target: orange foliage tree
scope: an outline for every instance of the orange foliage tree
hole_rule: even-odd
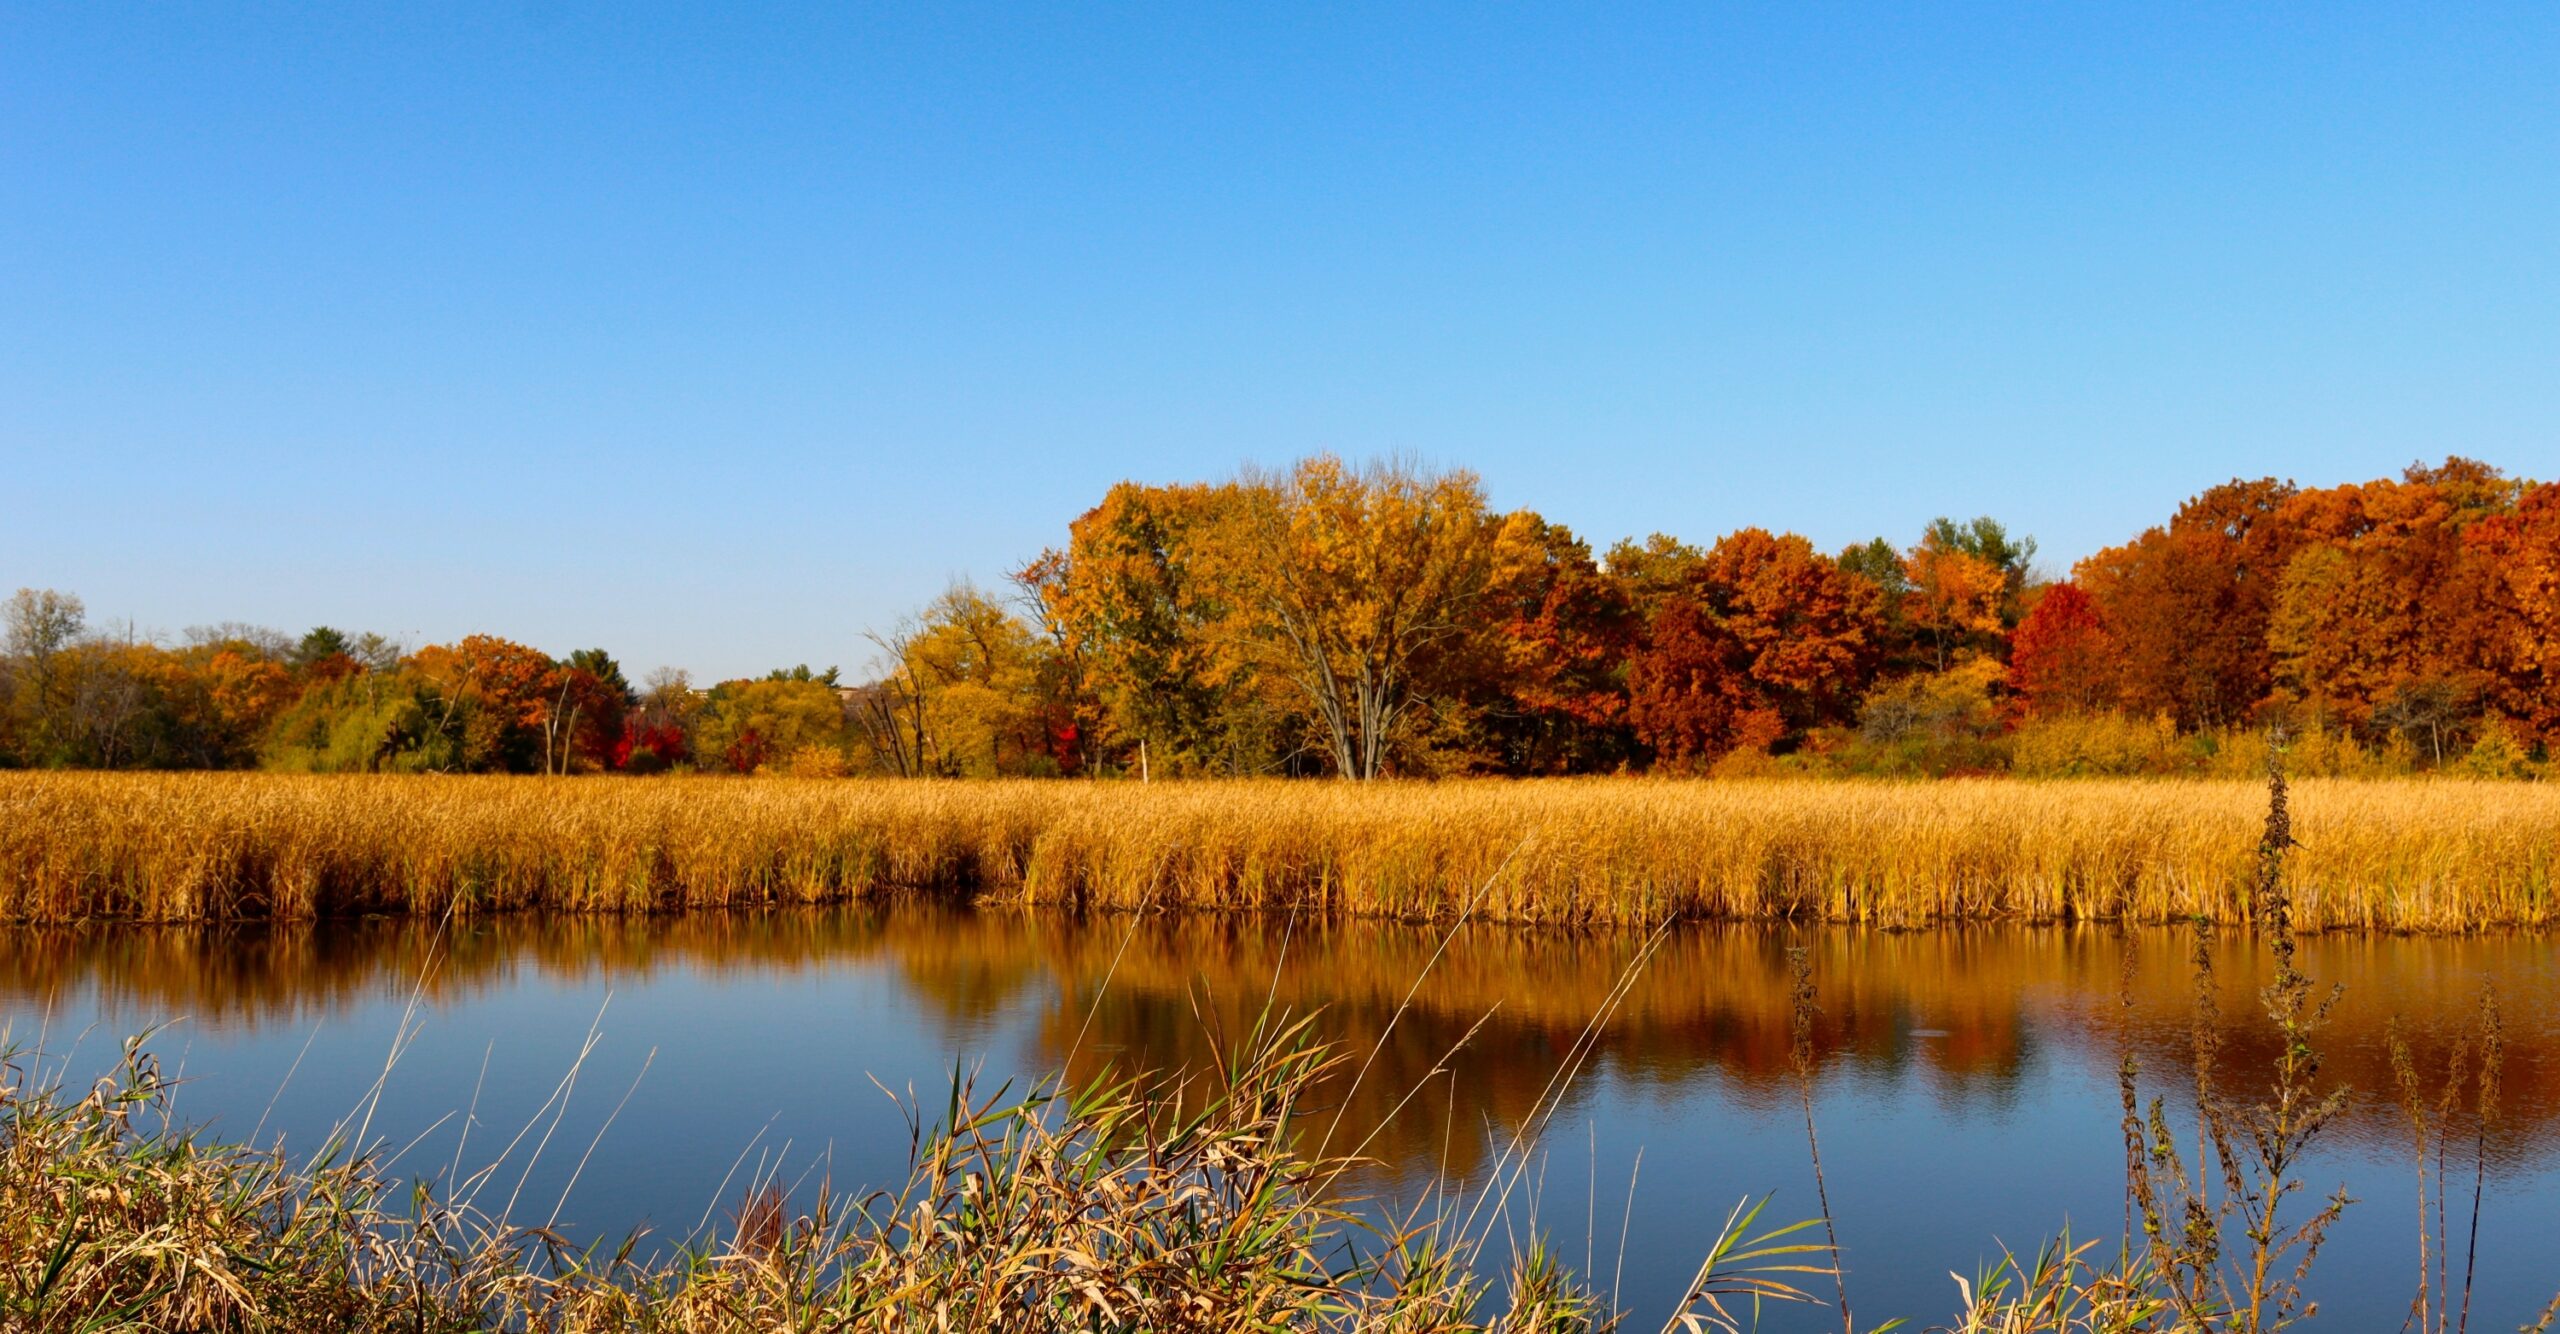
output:
[[[2465,546],[2481,566],[2482,616],[2476,641],[2479,661],[2495,708],[2525,727],[2546,747],[2560,747],[2560,484],[2544,483],[2527,489],[2511,511],[2484,519],[2464,534]]]
[[[1488,707],[1489,727],[1504,770],[1515,773],[1588,772],[1627,759],[1625,659],[1636,634],[1635,612],[1626,585],[1598,566],[1587,545],[1564,526],[1524,512],[1507,519],[1503,535],[1508,575],[1494,601],[1498,619],[1497,660],[1487,668],[1495,703]]]
[[[289,668],[241,642],[222,642],[153,655],[147,669],[162,721],[160,730],[167,753],[163,762],[193,767],[227,767],[254,761],[263,731],[297,697],[300,688]]]
[[[2188,728],[2239,724],[2267,696],[2273,674],[2266,640],[2269,617],[2295,539],[2276,516],[2296,491],[2292,483],[2262,478],[2216,486],[2185,503],[2165,527],[2150,529],[2129,543],[2095,553],[2075,567],[2074,579],[2097,603],[2120,648],[2122,703],[2143,714],[2166,713]]]
[[[557,664],[537,649],[495,636],[471,634],[451,646],[429,645],[413,656],[410,666],[434,687],[441,716],[434,720],[438,730],[459,729],[462,767],[532,770],[544,754],[542,731],[554,708],[559,681]]]
[[[2509,504],[2492,470],[2450,459],[2442,470],[2411,469],[2404,479],[2303,491],[2289,500],[2276,517],[2295,540],[2266,629],[2276,682],[2286,696],[2353,725],[2371,723],[2384,708],[2428,697],[2459,698],[2477,694],[2478,565],[2463,561],[2462,529]]]
[[[1936,668],[1944,670],[1952,658],[1965,649],[1996,641],[2003,629],[2002,609],[2010,592],[2007,573],[1984,557],[1944,544],[1934,532],[1910,553],[1907,563],[1909,620],[1931,646]]]

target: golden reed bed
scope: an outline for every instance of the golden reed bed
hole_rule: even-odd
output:
[[[898,888],[1101,908],[1311,909],[1401,917],[1579,924],[1788,917],[1911,926],[1950,920],[2240,919],[2265,801],[2258,785],[2234,782],[1682,782],[1641,779],[1433,784],[953,782],[0,773],[0,919],[180,921],[351,913],[614,912],[845,899]],[[2296,914],[2306,927],[2442,931],[2549,924],[2560,857],[2560,786],[2506,783],[2327,780],[2294,787]]]

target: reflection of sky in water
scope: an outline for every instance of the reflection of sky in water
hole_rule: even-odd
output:
[[[996,1081],[1059,1068],[1197,1063],[1212,1049],[1209,1024],[1240,1032],[1264,1002],[1322,1011],[1320,1029],[1376,1062],[1358,1088],[1330,1085],[1322,1121],[1342,1109],[1336,1148],[1366,1145],[1377,1190],[1407,1197],[1435,1180],[1471,1190],[1529,1112],[1636,950],[1636,938],[1468,930],[1425,972],[1441,934],[1424,928],[1194,919],[1092,922],[990,913],[842,911],[725,919],[473,924],[445,946],[414,923],[351,923],[268,934],[121,930],[0,934],[0,1018],[86,1073],[104,1065],[127,1029],[176,1017],[157,1048],[185,1078],[178,1113],[238,1136],[260,1124],[307,1148],[365,1098],[415,992],[418,1022],[370,1128],[414,1174],[485,1165],[530,1123],[483,1202],[517,1196],[519,1221],[547,1219],[575,1174],[563,1221],[590,1235],[639,1223],[682,1234],[731,1203],[756,1173],[866,1187],[904,1174],[907,1124],[878,1083],[937,1108],[955,1065]],[[2113,1236],[2121,1217],[2116,1041],[2130,1031],[2150,1086],[2175,1095],[2183,1078],[2191,987],[2183,936],[2144,932],[2130,974],[2108,932],[1978,931],[1902,934],[1826,931],[1810,936],[1822,998],[1817,1109],[1829,1182],[1865,1318],[1948,1313],[1951,1269],[1971,1272],[2002,1242],[2025,1249],[2067,1221],[2082,1236]],[[1703,928],[1671,934],[1600,1036],[1526,1179],[1560,1251],[1605,1278],[1619,1267],[1627,1185],[1636,1191],[1622,1256],[1628,1296],[1659,1313],[1736,1197],[1775,1190],[1768,1218],[1800,1218],[1812,1208],[1801,1113],[1789,1075],[1785,936],[1771,931]],[[2402,1011],[2425,1060],[2438,1063],[2486,977],[2498,980],[2509,1019],[2505,1134],[2482,1242],[2486,1328],[2524,1318],[2560,1279],[2549,1238],[2560,1216],[2560,982],[2543,941],[2371,939],[2311,941],[2307,967],[2351,986],[2323,1043],[2330,1074],[2357,1089],[2358,1105],[2306,1181],[2315,1194],[2342,1180],[2363,1200],[2333,1237],[2318,1287],[2332,1317],[2403,1312],[2414,1258],[2404,1131],[2388,1110],[2383,1019]],[[2236,1078],[2265,1055],[2243,943],[2221,952]],[[556,1124],[542,1111],[593,1028],[598,1039]]]

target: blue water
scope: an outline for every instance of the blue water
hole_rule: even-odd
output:
[[[451,929],[384,921],[203,932],[120,927],[0,933],[0,1020],[14,1042],[83,1080],[110,1064],[120,1037],[150,1026],[182,1120],[304,1152],[356,1126],[406,1173],[450,1181],[482,1172],[479,1203],[580,1236],[686,1236],[719,1225],[752,1184],[859,1189],[902,1178],[910,1139],[900,1094],[938,1111],[955,1071],[990,1088],[1068,1070],[1192,1068],[1266,1007],[1309,1014],[1367,1073],[1331,1083],[1312,1123],[1376,1160],[1359,1181],[1385,1201],[1479,1196],[1525,1131],[1537,1142],[1488,1233],[1497,1252],[1540,1228],[1559,1252],[1657,1328],[1735,1202],[1770,1195],[1764,1222],[1810,1217],[1817,1208],[1787,1002],[1789,944],[1808,948],[1820,1005],[1809,1043],[1820,1154],[1861,1325],[1902,1314],[1925,1326],[1954,1313],[1954,1280],[2065,1227],[2110,1249],[2123,1221],[2120,1053],[2137,1055],[2147,1096],[2185,1088],[2193,984],[2184,936],[2066,929],[1888,933],[1699,927],[1644,937],[1246,919],[1090,919],[911,907],[552,924],[505,918]],[[2309,1162],[2297,1212],[2340,1183],[2357,1197],[2314,1271],[2324,1328],[2398,1328],[2417,1279],[2415,1178],[2388,1079],[2385,1025],[2398,1015],[2432,1081],[2491,983],[2506,1017],[2503,1112],[2491,1135],[2475,1327],[2515,1328],[2560,1289],[2560,965],[2538,937],[2456,941],[2354,937],[2310,941],[2305,966],[2349,990],[2320,1039],[2325,1081],[2354,1095]],[[2237,939],[2216,947],[2234,1088],[2264,1067],[2267,1029],[2252,1000],[2257,952]],[[1817,1328],[1827,1308],[1768,1311],[1765,1328]],[[1588,1056],[1554,1099],[1541,1099],[1589,1034]]]

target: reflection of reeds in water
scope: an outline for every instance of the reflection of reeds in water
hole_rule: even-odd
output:
[[[1428,1077],[1454,1079],[1464,1124],[1518,1125],[1547,1070],[1606,998],[1643,940],[1632,932],[1463,927],[1435,961],[1443,928],[1237,915],[1094,916],[897,906],[641,917],[522,915],[438,926],[408,918],[250,928],[75,927],[0,931],[0,1001],[44,1005],[92,988],[135,1025],[181,1014],[232,1026],[275,1024],[424,985],[428,1000],[448,1003],[534,974],[558,981],[803,972],[860,963],[895,969],[921,1010],[958,1030],[1010,1008],[1030,1016],[1035,1062],[1075,1061],[1078,1078],[1121,1066],[1200,1069],[1215,1057],[1197,1008],[1217,1010],[1231,1030],[1265,999],[1318,1016],[1325,1037],[1365,1052],[1384,1035],[1379,1070],[1345,1114],[1391,1166],[1473,1171],[1482,1145],[1469,1135],[1446,1147],[1433,1118],[1386,1118],[1399,1091]],[[2086,927],[1892,932],[1835,927],[1799,933],[1823,1001],[1807,1038],[1819,1069],[1862,1079],[1918,1069],[1950,1100],[1998,1100],[2040,1060],[2077,1060],[2093,1071],[2113,1068],[2118,1024],[2128,1024],[2144,1068],[2163,1073],[2184,1064],[2193,984],[2180,932]],[[2509,979],[2508,1158],[2546,1152],[2560,1129],[2560,1006],[2542,940],[2520,935],[2419,939],[2340,934],[2300,942],[2305,970],[2351,983],[2326,1029],[2329,1070],[2360,1095],[2340,1133],[2367,1147],[2398,1143],[2386,1031],[2396,1013],[2419,1060],[2441,1064],[2460,1035],[2484,975]],[[1726,1099],[1778,1114],[1793,1100],[1787,928],[1697,925],[1665,934],[1600,1037],[1595,1057],[1619,1084],[1673,1088],[1712,1079]],[[2217,941],[2213,969],[2225,1013],[2250,1015],[2266,962],[2244,934]],[[2223,1057],[2234,1080],[2268,1067],[2270,1038],[2235,1024]],[[1459,1035],[1483,1025],[1444,1076],[1432,1076]],[[2116,978],[2128,966],[2131,1010],[2119,1016]]]
[[[0,917],[57,922],[103,916],[165,921],[379,912],[448,916],[518,909],[599,912],[831,901],[902,887],[1091,907],[1293,908],[1447,921],[1471,900],[1478,920],[1647,925],[1672,918],[1813,919],[1900,926],[1955,920],[2246,920],[2257,795],[2245,784],[2211,782],[1948,782],[1935,784],[1612,780],[1363,786],[1313,783],[961,783],[0,773]],[[2560,792],[2545,784],[2334,781],[2302,785],[2295,911],[2301,926],[2443,931],[2550,922],[2560,858]]]

